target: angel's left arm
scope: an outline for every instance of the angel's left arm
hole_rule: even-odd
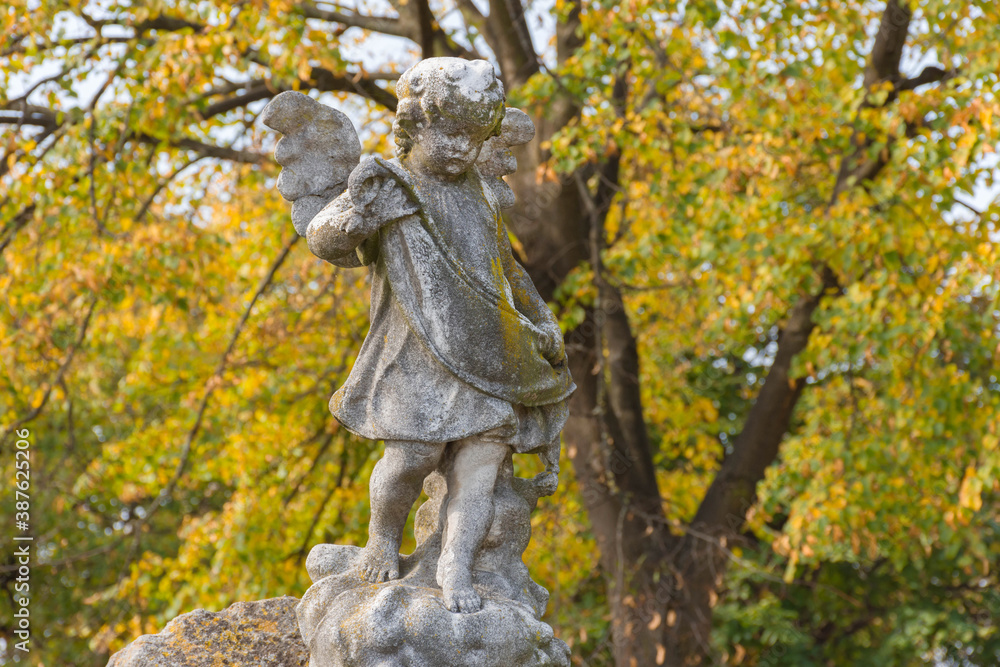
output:
[[[523,267],[514,257],[506,227],[502,219],[498,216],[497,224],[498,232],[498,246],[500,250],[504,273],[511,288],[517,310],[542,330],[559,332],[559,323],[544,300],[538,292],[533,282]]]

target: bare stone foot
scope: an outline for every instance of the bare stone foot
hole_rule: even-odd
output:
[[[362,578],[373,583],[385,582],[399,578],[399,556],[397,548],[390,540],[381,540],[371,537],[359,557],[358,568]]]
[[[446,606],[450,611],[458,613],[474,613],[480,611],[482,604],[480,597],[471,586],[467,588],[458,589],[444,588],[443,593],[444,601]]]
[[[481,598],[475,591],[471,582],[471,578],[466,577],[445,575],[442,585],[442,592],[445,605],[450,611],[457,613],[471,613],[478,612],[482,606]]]

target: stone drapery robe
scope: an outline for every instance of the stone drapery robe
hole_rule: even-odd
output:
[[[348,430],[366,438],[403,441],[450,442],[476,435],[509,445],[517,452],[535,451],[555,443],[568,415],[566,400],[575,388],[563,360],[554,367],[543,354],[545,332],[557,329],[554,317],[514,258],[496,198],[474,169],[455,183],[443,184],[420,179],[396,161],[368,158],[353,171],[348,190],[315,216],[307,234],[312,252],[340,266],[368,265],[371,272],[371,327],[347,381],[331,398],[331,411]],[[371,235],[350,231],[352,215],[366,217],[365,229],[382,225]]]

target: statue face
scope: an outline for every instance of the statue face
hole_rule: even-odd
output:
[[[416,162],[421,171],[447,178],[455,178],[467,172],[475,164],[483,144],[490,132],[489,128],[481,128],[462,123],[453,119],[438,119],[424,125],[417,133],[409,158]]]

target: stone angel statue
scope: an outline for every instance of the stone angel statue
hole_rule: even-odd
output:
[[[332,414],[353,434],[385,442],[385,453],[371,474],[369,540],[364,548],[319,544],[306,562],[314,583],[298,608],[300,627],[313,656],[313,666],[377,663],[371,652],[386,652],[386,665],[434,636],[452,635],[469,622],[480,628],[488,615],[490,628],[435,647],[423,647],[399,665],[568,665],[565,647],[539,619],[549,595],[530,579],[521,557],[530,537],[530,512],[540,496],[553,494],[557,484],[560,433],[568,415],[567,400],[573,390],[558,322],[514,256],[500,211],[514,203],[514,194],[501,177],[517,169],[510,147],[531,141],[535,129],[526,113],[505,107],[505,95],[491,63],[432,57],[406,70],[395,87],[399,103],[393,128],[397,158],[360,157],[360,144],[348,117],[296,92],[281,93],[264,109],[263,123],[283,134],[274,155],[283,169],[276,185],[283,196],[292,201],[292,221],[315,255],[339,267],[368,267],[372,279],[370,328],[348,380],[329,401]],[[419,614],[376,643],[365,643],[363,623],[389,615]],[[417,514],[417,549],[407,557],[399,554],[406,520],[423,487],[430,497]],[[539,454],[547,469],[530,481],[513,476],[512,454]],[[391,593],[393,610],[370,591],[373,584]],[[356,663],[343,656],[355,650],[368,657]]]

